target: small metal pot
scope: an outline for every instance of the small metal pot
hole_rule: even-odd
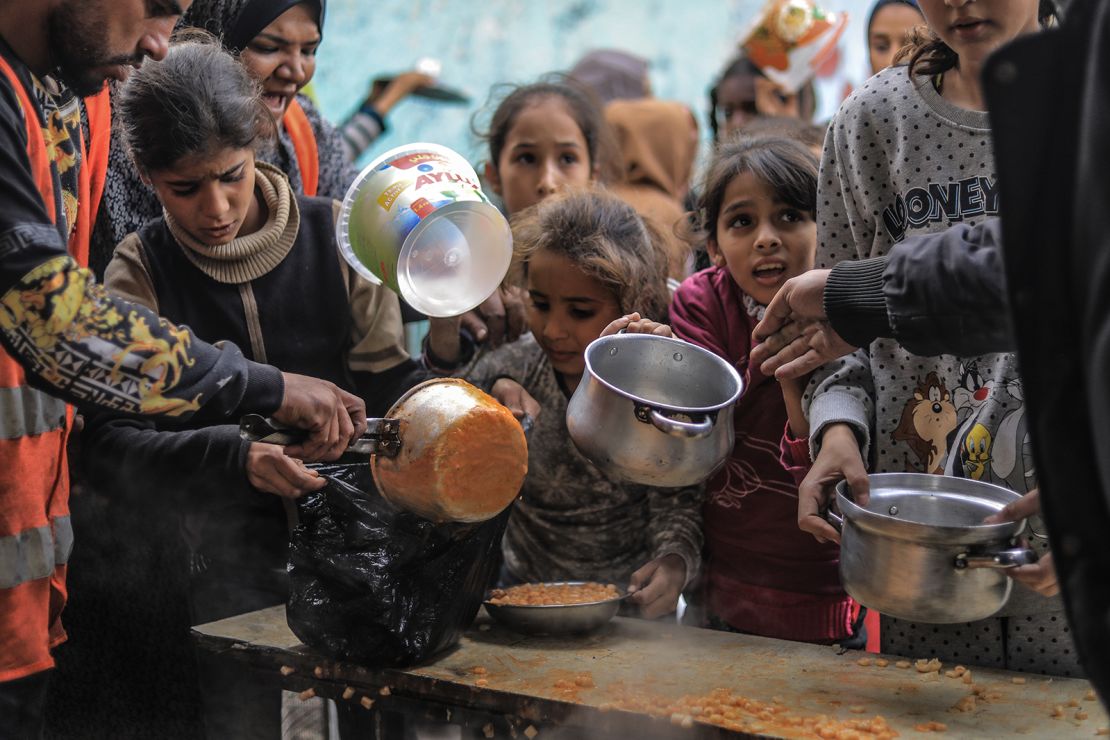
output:
[[[621,602],[630,595],[626,592],[619,596],[599,601],[576,604],[558,605],[528,605],[494,604],[487,599],[483,604],[491,617],[513,631],[533,635],[563,635],[567,634],[582,635],[595,631],[609,622],[619,612]],[[548,582],[547,586],[568,585],[585,585],[585,581]]]
[[[1004,569],[1037,561],[1036,552],[1015,542],[1024,527],[1025,521],[986,525],[981,521],[1021,496],[1003,487],[968,479],[916,473],[870,474],[870,495],[866,508],[855,503],[845,480],[836,486],[840,517],[831,511],[825,516],[841,531],[840,576],[845,590],[858,602],[881,613],[910,621],[935,624],[970,622],[992,616],[1006,604],[1013,584]]]
[[[711,352],[681,340],[647,334],[619,334],[594,340],[585,350],[585,372],[568,405],[566,422],[570,437],[580,452],[611,478],[653,486],[676,487],[696,484],[708,478],[728,457],[734,445],[733,407],[743,388],[741,378],[731,365]]]

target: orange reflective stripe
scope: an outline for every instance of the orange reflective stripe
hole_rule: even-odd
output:
[[[53,223],[55,219],[56,211],[53,188],[53,176],[43,137],[41,124],[36,113],[37,108],[32,101],[18,76],[8,62],[0,54],[0,70],[8,79],[19,101],[27,131],[27,152],[36,186],[42,196],[46,210]]]
[[[319,158],[317,141],[307,116],[295,98],[287,109],[282,122],[292,141],[302,179],[304,195],[312,197],[317,196],[319,180]]]
[[[83,100],[89,127],[89,142],[82,141],[82,164],[79,173],[78,212],[77,221],[70,235],[69,252],[81,266],[87,266],[90,241],[106,179],[110,141],[111,121],[109,92],[106,86],[100,93]]]

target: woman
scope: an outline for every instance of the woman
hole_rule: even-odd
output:
[[[342,136],[300,91],[312,80],[316,65],[316,52],[321,42],[326,0],[196,0],[183,17],[181,27],[198,27],[215,35],[261,84],[267,107],[279,125],[274,149],[260,153],[261,160],[277,166],[288,178],[295,192],[305,195],[341,199],[358,172],[350,163]],[[151,188],[141,180],[117,135],[112,142],[105,191],[90,250],[90,266],[101,278],[116,245],[149,220],[160,216],[162,210]]]

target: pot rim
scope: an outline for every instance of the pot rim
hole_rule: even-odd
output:
[[[959,546],[996,544],[1008,542],[1021,533],[1027,524],[1025,519],[1014,522],[957,526],[931,525],[907,520],[863,508],[848,496],[847,480],[842,480],[836,486],[836,501],[845,521],[873,533],[921,544]],[[958,481],[959,486],[993,493],[999,498],[1017,500],[1021,494],[993,484],[955,477],[918,473],[883,473],[869,475],[873,491],[883,483],[905,489],[917,489],[921,495],[950,495],[954,491],[945,491],[935,484],[940,480]]]
[[[716,354],[699,346],[681,339],[648,334],[630,334],[624,333],[602,337],[592,341],[587,347],[584,353],[586,375],[619,396],[650,408],[686,414],[707,414],[719,411],[735,404],[744,389],[744,382],[734,367]],[[618,388],[594,371],[591,355],[612,343],[630,341],[663,342],[682,345],[685,351],[691,350],[706,356],[726,370],[733,380],[736,389],[732,396],[722,403],[702,407],[680,406],[650,400]]]

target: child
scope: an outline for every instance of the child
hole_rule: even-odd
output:
[[[786,280],[811,268],[816,242],[817,159],[802,143],[779,137],[742,137],[720,146],[710,166],[698,208],[712,266],[688,278],[676,292],[670,314],[675,335],[712,351],[733,364],[745,379],[745,390],[734,411],[736,442],[727,465],[710,481],[704,510],[706,561],[702,593],[691,594],[695,602],[703,602],[709,626],[778,638],[823,643],[837,642],[852,635],[856,607],[838,583],[838,547],[814,542],[796,528],[796,482],[780,463],[779,446],[789,411],[776,382],[748,364],[752,330],[766,305]],[[792,395],[794,434],[806,434],[797,396]]]
[[[216,44],[195,41],[174,45],[163,62],[149,61],[128,80],[117,100],[125,140],[140,172],[158,195],[164,214],[121,242],[107,270],[107,288],[191,327],[201,337],[236,341],[248,357],[332,381],[367,398],[369,413],[379,416],[400,393],[426,375],[404,352],[397,296],[360,278],[338,255],[334,227],[336,202],[297,195],[279,169],[255,160],[255,151],[272,133],[273,120],[246,69]],[[100,416],[90,420],[84,441],[89,478],[102,490],[138,498],[154,488],[178,509],[193,565],[188,589],[192,625],[286,602],[288,529],[296,511],[282,502],[323,486],[325,481],[277,445],[243,442],[233,426],[163,432],[137,420]],[[213,736],[239,737],[260,726],[280,736],[280,693],[240,679],[215,665],[202,681],[208,730]]]
[[[915,0],[876,0],[868,17],[866,41],[868,45],[870,71],[872,75],[893,65],[901,49],[910,44],[914,28],[925,22]]]
[[[527,290],[530,334],[481,357],[464,374],[472,382],[492,388],[494,395],[512,409],[518,402],[542,409],[530,438],[528,473],[503,541],[505,581],[593,580],[631,586],[633,601],[647,618],[674,612],[680,592],[696,574],[701,546],[701,488],[662,489],[610,480],[578,452],[569,438],[565,420],[568,400],[582,378],[586,346],[610,324],[610,332],[634,322],[639,316],[664,317],[668,300],[665,248],[632,208],[614,196],[595,190],[582,190],[547,199],[514,218],[515,259],[510,279]],[[666,328],[647,321],[632,329],[667,334]]]
[[[816,107],[816,99],[812,82],[807,83],[796,93],[786,94],[761,71],[759,67],[742,52],[727,64],[709,92],[709,119],[714,142],[722,142],[743,129],[748,123],[765,116],[799,118],[805,121],[811,121]]]
[[[918,40],[909,65],[888,68],[869,80],[845,102],[831,124],[821,168],[818,267],[831,267],[841,260],[881,256],[908,235],[941,231],[957,221],[972,225],[998,212],[991,132],[979,81],[984,61],[993,50],[1019,36],[1036,31],[1051,15],[1035,0],[1008,0],[955,7],[931,0],[920,4],[931,34]],[[853,355],[818,369],[810,383],[806,400],[815,463],[799,494],[799,524],[819,537],[835,539],[836,533],[816,513],[818,499],[827,498],[836,481],[845,477],[858,489],[866,483],[866,472],[919,472],[952,475],[999,484],[1023,494],[1036,486],[1021,384],[1014,354],[927,358],[913,355],[893,340],[880,339]],[[1000,616],[967,625],[920,625],[884,616],[880,627],[883,652],[1019,670],[1076,676],[1079,670],[1059,599],[1046,599],[1018,585]]]
[[[543,81],[514,89],[500,101],[492,117],[485,137],[489,145],[489,157],[485,169],[485,177],[495,193],[501,197],[506,214],[510,216],[552,195],[567,189],[586,187],[600,178],[607,180],[615,152],[612,136],[601,112],[589,93],[573,84],[557,81]]]

